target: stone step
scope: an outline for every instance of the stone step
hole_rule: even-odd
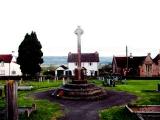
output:
[[[64,87],[60,88],[64,90],[64,91],[73,92],[71,91],[76,92],[88,92],[96,90],[101,90],[101,88],[97,87],[87,88],[73,89]]]
[[[107,97],[107,93],[105,92],[106,93],[97,94],[99,95],[85,96],[78,96],[80,97],[76,96],[77,97],[73,96],[61,96],[62,99],[73,100],[90,100],[88,101],[92,100],[90,101],[94,100],[92,101],[99,100],[103,99]]]
[[[94,90],[96,91],[88,92],[68,92],[67,95],[70,96],[87,96],[100,94],[103,92],[100,90]]]
[[[66,84],[62,87],[73,89],[80,89],[83,88],[81,89],[86,88],[91,88],[95,86],[94,84]]]
[[[96,86],[96,85],[88,83],[89,84],[74,84],[68,83],[70,84],[67,84],[56,90],[52,95],[56,96],[56,97],[64,99],[79,100],[89,100],[100,99],[104,98],[107,94],[106,90],[105,90],[102,88]]]

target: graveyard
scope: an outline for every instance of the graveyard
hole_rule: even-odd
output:
[[[64,106],[62,106],[59,102],[49,99],[50,97],[53,99],[51,95],[49,94],[48,94],[42,98],[38,97],[41,93],[48,91],[50,91],[61,86],[62,86],[62,80],[57,81],[53,80],[49,80],[51,81],[45,81],[41,82],[35,81],[22,81],[21,85],[26,86],[33,86],[33,89],[29,91],[18,91],[18,106],[23,107],[31,106],[33,103],[36,104],[37,110],[32,113],[29,117],[27,117],[23,114],[19,115],[19,119],[21,120],[30,119],[34,120],[38,119],[47,120],[51,119],[55,120],[59,118],[59,119],[64,117],[66,113]],[[129,80],[124,84],[118,84],[114,87],[103,86],[102,81],[100,80],[89,80],[89,83],[92,83],[104,88],[105,89],[109,91],[120,92],[124,92],[136,96],[136,98],[135,98],[129,102],[130,104],[145,105],[160,105],[160,94],[157,90],[157,83],[159,83],[159,80]],[[127,120],[131,120],[135,119],[134,117],[128,114],[126,114],[125,105],[129,103],[124,103],[121,105],[116,104],[112,106],[108,107],[110,105],[108,105],[104,102],[100,103],[107,107],[102,109],[101,107],[97,112],[97,114],[101,120],[109,120],[107,119],[113,120],[118,119]],[[0,99],[0,109],[5,107],[4,90]],[[5,81],[1,80],[0,82],[0,86],[4,85]],[[118,101],[120,101],[124,99],[122,96]],[[115,102],[116,101],[113,101],[108,104],[111,104]],[[94,104],[94,101],[89,102]],[[81,102],[84,104],[84,101]],[[87,111],[82,111],[85,112],[89,112]],[[108,99],[110,98],[109,96]]]
[[[9,71],[9,76],[1,76],[0,87],[0,120],[58,120],[115,120],[134,120],[138,119],[151,118],[151,120],[157,120],[160,118],[159,114],[160,106],[160,85],[159,80],[143,80],[137,79],[135,80],[127,79],[126,75],[121,76],[112,74],[106,74],[106,73],[102,76],[92,76],[94,72],[97,73],[97,71],[91,71],[90,79],[87,75],[86,69],[83,62],[83,53],[81,53],[81,35],[83,34],[83,30],[78,26],[74,33],[77,35],[77,53],[75,54],[76,66],[73,71],[75,73],[72,75],[68,75],[63,73],[61,69],[60,70],[63,74],[60,80],[52,77],[44,79],[46,76],[40,75],[40,64],[43,63],[41,48],[40,42],[36,41],[39,45],[38,46],[39,52],[31,47],[31,52],[35,50],[36,57],[30,63],[25,59],[29,58],[23,54],[20,54],[16,61],[21,65],[26,67],[21,67],[21,71],[23,71],[23,76],[10,76],[10,68]],[[26,34],[25,39],[37,40],[36,33],[32,31],[31,35]],[[97,56],[97,61],[99,61],[98,52],[93,53]],[[24,46],[19,46],[24,53],[23,48]],[[88,64],[89,64],[91,68],[92,62],[91,60]],[[8,64],[10,65],[11,58]],[[33,52],[29,54],[32,56]],[[86,55],[85,61],[88,57]],[[1,79],[4,78],[5,80]]]
[[[40,100],[33,98],[35,97],[30,94],[36,93],[35,92],[47,90],[49,89],[59,87],[57,86],[61,85],[61,81],[51,82],[50,83],[46,82],[41,82],[27,81],[23,81],[21,84],[21,85],[26,86],[33,86],[33,89],[29,91],[30,90],[24,91],[18,91],[18,98],[17,102],[19,107],[24,107],[32,106],[32,104],[36,104],[37,110],[30,115],[30,117],[28,117],[23,113],[24,114],[19,114],[19,118],[20,120],[35,119],[35,120],[38,119],[55,119],[57,117],[61,116],[62,114],[60,106],[56,103],[52,103],[46,100]],[[6,102],[4,96],[4,89],[2,95],[0,98],[0,109],[5,108],[6,104]],[[5,85],[5,81],[3,80],[0,81],[0,86]],[[0,118],[1,119],[3,120],[5,118]]]
[[[126,84],[116,85],[116,87],[107,87],[107,89],[110,89],[118,91],[124,91],[128,92],[137,96],[137,99],[131,102],[133,103],[130,104],[143,105],[160,105],[160,93],[156,90],[158,90],[158,86],[157,85],[159,82],[159,80],[128,80]],[[113,107],[109,109],[102,110],[100,114],[102,120],[109,119],[117,119],[121,120],[128,119],[132,120],[136,119],[131,117],[133,116],[129,115],[126,115],[126,111],[124,106],[120,106],[122,107]]]
[[[1,19],[0,26],[0,38],[1,42],[0,53],[0,120],[160,120],[160,48],[159,44],[160,36],[160,0],[98,0],[58,0],[49,0],[45,1],[41,0],[2,0],[0,6]]]

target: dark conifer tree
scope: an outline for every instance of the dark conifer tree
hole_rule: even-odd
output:
[[[42,47],[40,41],[39,41],[35,32],[32,32],[30,35],[27,33],[24,38],[24,39],[19,46],[17,62],[20,66],[21,72],[24,74],[22,75],[27,75],[34,76],[38,74],[39,72],[40,74],[41,69],[40,64],[44,63],[43,62],[43,57],[42,59],[43,54],[41,50]]]

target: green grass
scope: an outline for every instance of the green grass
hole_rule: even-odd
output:
[[[137,120],[137,118],[133,115],[128,113],[124,107],[113,107],[109,109],[102,110],[100,116],[101,120]]]
[[[22,81],[21,83],[22,87],[23,85],[26,86],[33,86],[34,87],[33,90],[39,90],[44,88],[47,89],[55,87],[54,88],[61,86],[59,85],[62,85],[62,81],[60,80],[54,81],[56,80],[50,80],[48,81],[39,82],[33,81]]]
[[[56,120],[56,118],[63,116],[63,113],[61,109],[59,104],[51,102],[50,102],[47,100],[42,100],[36,99],[32,96],[30,96],[28,95],[34,92],[36,92],[43,91],[58,87],[62,84],[62,81],[39,82],[29,81],[23,81],[21,85],[30,85],[34,87],[35,88],[31,91],[18,91],[18,102],[19,106],[31,106],[33,102],[34,103],[37,105],[38,110],[29,117],[31,118],[26,118],[22,115],[20,116],[20,120]],[[157,84],[160,83],[160,80],[126,80],[128,81],[124,84],[119,84],[115,86],[117,87],[104,87],[105,89],[119,91],[125,91],[132,94],[136,95],[138,98],[137,100],[132,103],[139,104],[156,104],[160,105],[160,93],[154,91],[157,90]],[[135,120],[134,116],[128,115],[128,114],[124,108],[123,106],[116,106],[118,107],[113,107],[109,109],[107,109],[100,111],[99,112],[101,120]],[[96,80],[89,80],[90,83],[93,83],[99,86],[102,86],[102,81]],[[0,107],[4,106],[5,105],[5,101],[1,99],[0,100]],[[5,83],[5,81],[0,81],[0,85],[4,85]]]
[[[150,105],[148,104],[157,105],[155,104],[160,105],[160,93],[156,92],[157,88],[157,85],[160,81],[160,80],[129,80],[124,84],[120,84],[115,86],[117,87],[105,87],[106,89],[111,90],[121,91],[125,91],[132,94],[136,95],[138,98],[135,102],[134,100],[134,104],[139,104]],[[124,107],[120,106],[122,107],[113,107],[109,109],[107,109],[100,111],[100,114],[101,120],[134,120],[133,116],[127,115],[129,114],[125,111]],[[101,83],[99,82],[97,85],[98,85]]]
[[[92,83],[97,85],[103,87],[102,81],[100,80],[88,80],[89,83]]]
[[[44,91],[47,90],[55,88],[61,85],[62,83],[61,81],[57,81],[43,82],[26,81],[23,81],[21,85],[30,85],[34,87],[35,88],[31,91],[18,91],[18,106],[25,107],[30,106],[34,103],[35,103],[37,107],[37,111],[34,113],[28,118],[27,119],[24,115],[20,115],[19,120],[56,120],[58,118],[63,116],[63,111],[61,109],[60,105],[58,103],[54,103],[47,100],[42,100],[36,99],[32,96],[30,94],[34,92]],[[1,107],[5,105],[5,101],[1,99],[0,101],[0,105]],[[3,83],[5,82],[0,82]]]
[[[139,104],[160,104],[160,93],[156,92],[158,85],[157,85],[160,81],[158,80],[129,80],[124,84],[116,85],[116,87],[107,87],[105,88],[119,91],[125,91],[135,95],[139,97],[138,98],[136,102],[134,103]]]

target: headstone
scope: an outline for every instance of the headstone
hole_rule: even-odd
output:
[[[160,82],[158,85],[158,90],[160,93]]]
[[[0,89],[0,98],[2,95],[2,89]]]
[[[65,80],[63,76],[63,85],[65,85]]]
[[[7,82],[6,89],[6,93],[7,107],[7,120],[18,120],[18,115],[17,100],[17,82],[13,80],[8,80]]]

